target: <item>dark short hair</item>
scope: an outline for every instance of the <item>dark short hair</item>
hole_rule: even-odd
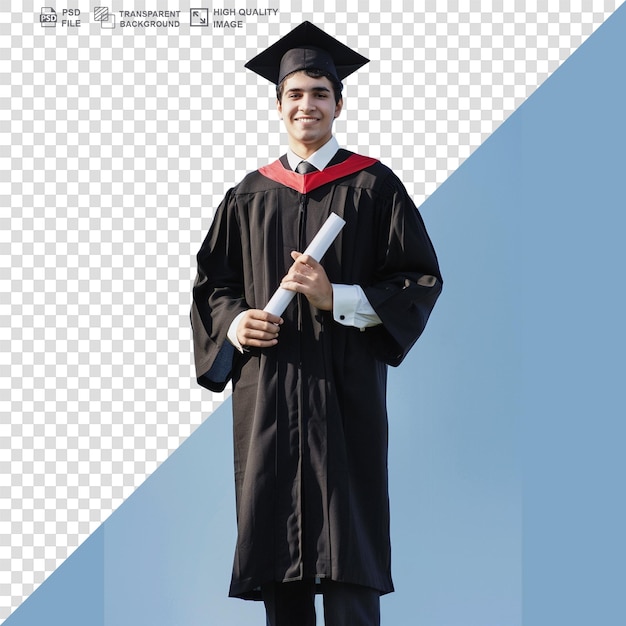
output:
[[[297,70],[286,75],[280,83],[276,87],[276,95],[279,102],[282,102],[282,97],[285,80],[294,74],[301,71],[311,78],[318,78],[325,77],[331,82],[336,103],[338,104],[342,97],[343,84],[335,77],[327,72],[313,68],[307,68],[309,69]]]

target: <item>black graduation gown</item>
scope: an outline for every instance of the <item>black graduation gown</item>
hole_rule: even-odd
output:
[[[386,383],[387,364],[398,365],[422,332],[442,286],[436,256],[418,211],[398,178],[385,166],[374,160],[369,166],[303,193],[256,171],[225,195],[199,253],[192,317],[198,383],[212,390],[221,391],[230,378],[233,384],[234,452],[238,536],[230,595],[257,600],[261,583],[320,577],[372,587],[384,594],[393,590],[390,568],[389,506],[388,501]],[[331,212],[346,219],[346,225],[322,261],[331,283],[360,284],[383,324],[363,331],[334,322],[331,312],[316,310],[298,293],[284,314],[277,347],[238,353],[225,337],[233,317],[249,308],[263,308],[292,263],[290,251],[303,251]],[[341,149],[330,165],[346,160],[352,153]],[[437,278],[429,285],[417,284],[423,275]]]

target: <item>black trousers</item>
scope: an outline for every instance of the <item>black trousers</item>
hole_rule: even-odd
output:
[[[380,595],[377,590],[362,586],[322,579],[321,583],[323,596],[325,626],[380,626]],[[271,583],[263,586],[262,590],[267,616],[267,626],[316,626],[315,595],[315,580],[306,580],[285,583]]]

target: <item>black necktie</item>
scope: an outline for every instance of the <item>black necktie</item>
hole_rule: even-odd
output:
[[[307,174],[312,172],[319,171],[315,166],[308,162],[303,160],[297,166],[295,172],[301,174]]]

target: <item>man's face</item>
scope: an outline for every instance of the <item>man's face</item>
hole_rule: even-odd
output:
[[[342,101],[335,103],[332,84],[327,77],[313,78],[302,72],[296,72],[285,80],[282,97],[282,103],[277,101],[277,109],[284,122],[289,138],[289,146],[299,157],[306,158],[322,146],[331,138],[334,119],[338,116],[342,108]]]

